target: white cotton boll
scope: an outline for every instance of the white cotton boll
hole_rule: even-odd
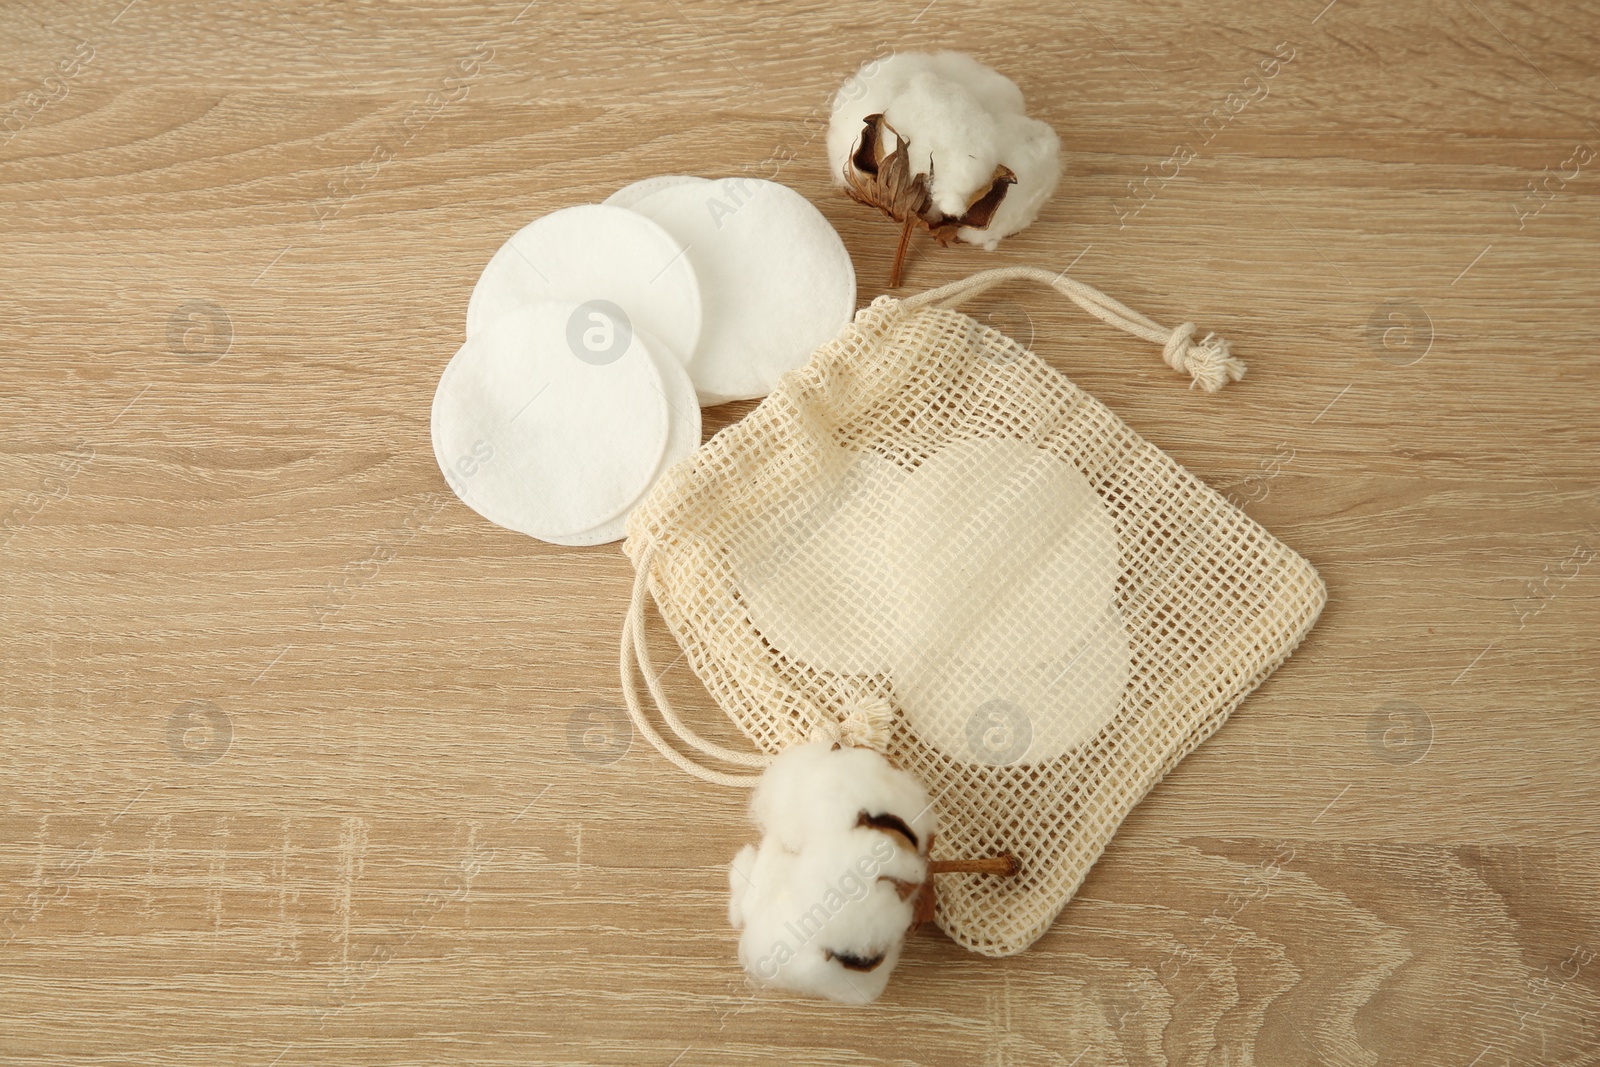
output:
[[[824,774],[816,786],[807,813],[810,823],[819,830],[847,823],[853,828],[863,811],[870,817],[893,816],[910,830],[911,848],[920,855],[926,856],[933,836],[937,829],[937,817],[925,788],[914,775],[894,767],[880,754],[868,748],[843,747],[831,753],[824,766]]]
[[[994,117],[964,85],[927,72],[914,76],[885,112],[885,119],[909,144],[908,153],[915,173],[932,173],[931,192],[935,206],[945,215],[960,217],[978,194],[989,187],[1002,154],[1001,132]]]
[[[826,836],[809,843],[802,853],[807,863],[818,870],[835,874],[853,870],[869,885],[874,878],[920,885],[927,878],[928,862],[922,855],[904,848],[895,836],[864,827]],[[848,920],[841,918],[839,928],[848,935],[853,928]]]
[[[896,815],[913,833],[915,850],[926,856],[930,840],[937,829],[937,819],[924,787],[914,775],[894,767],[882,755],[870,749],[845,746],[835,749],[825,740],[790,747],[771,762],[751,798],[751,816],[758,826],[796,852],[812,839],[854,829],[863,810],[871,816]]]
[[[1007,166],[1016,176],[987,228],[961,227],[958,237],[992,250],[999,240],[1033,223],[1057,187],[1061,171],[1059,137],[1046,123],[1026,117],[1022,92],[1011,79],[964,53],[947,51],[934,54],[904,53],[869,61],[843,84],[835,97],[827,141],[829,161],[835,183],[842,188],[867,115],[880,114],[909,145],[908,155],[916,173],[932,173],[930,192],[935,209],[949,217],[961,217],[975,196],[988,189],[997,164]],[[886,148],[895,147],[894,138],[886,136]]]
[[[827,145],[835,183],[843,186],[843,166],[856,146],[866,116],[886,113],[891,103],[902,94],[916,76],[930,73],[943,80],[966,88],[986,111],[995,114],[1024,114],[1024,103],[1021,91],[1011,79],[963,52],[945,51],[935,53],[903,52],[868,61],[842,84],[834,98]]]
[[[744,846],[729,867],[729,922],[740,931],[739,952],[742,965],[757,983],[864,1004],[878,998],[899,958],[903,940],[916,919],[916,904],[921,893],[930,892],[927,853],[936,825],[924,786],[872,749],[833,745],[825,740],[790,747],[769,763],[752,798],[751,815],[766,833],[758,847]],[[875,818],[869,825],[857,825],[864,811]]]
[[[729,876],[730,892],[729,919],[732,926],[739,930],[744,924],[743,908],[748,889],[753,884],[754,872],[758,853],[755,846],[746,845],[736,855],[730,866]]]
[[[1012,79],[979,61],[969,54],[955,51],[942,51],[927,56],[927,69],[947,80],[960,83],[973,93],[987,110],[994,114],[1026,114],[1023,93]]]
[[[1055,192],[1061,175],[1059,139],[1054,129],[1044,122],[1021,115],[1001,116],[1002,138],[1008,146],[1002,160],[1017,177],[986,229],[963,227],[957,233],[961,239],[993,251],[1000,238],[1016,233],[1032,223]]]
[[[921,864],[884,835],[871,831],[852,831],[809,844],[803,853],[791,852],[769,836],[749,859],[750,848],[741,851],[729,881],[747,879],[730,911],[741,930],[739,957],[746,971],[760,984],[857,1004],[873,1002],[882,992],[899,958],[904,938],[914,918],[913,899],[902,899],[889,871],[915,874],[905,866]]]
[[[843,188],[845,168],[860,136],[865,118],[870,115],[884,113],[913,75],[933,69],[933,57],[925,53],[910,52],[869,60],[841,85],[834,98],[827,139],[828,156],[834,182]]]
[[[822,777],[831,747],[825,740],[787,747],[767,766],[751,796],[750,813],[753,822],[766,834],[774,836],[792,851],[799,851],[810,832],[809,810],[815,790],[813,783]]]

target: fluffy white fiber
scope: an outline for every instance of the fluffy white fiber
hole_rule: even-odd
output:
[[[752,798],[751,816],[765,835],[759,846],[745,846],[734,859],[729,872],[731,924],[740,931],[739,956],[745,969],[759,984],[822,996],[846,1003],[870,1003],[881,994],[899,958],[904,939],[913,921],[918,890],[927,880],[927,852],[937,825],[925,790],[918,780],[870,749],[841,747],[820,741],[791,747],[772,762]]]
[[[804,196],[778,183],[755,178],[726,178],[713,181],[679,180],[650,191],[630,204],[631,210],[658,224],[686,250],[686,259],[699,281],[704,320],[697,345],[685,361],[703,406],[766,396],[784,373],[804,364],[816,347],[835,336],[853,317],[856,301],[855,272],[848,252],[831,224]]]
[[[868,748],[846,747],[835,749],[822,741],[790,747],[766,769],[751,799],[751,816],[756,825],[791,851],[800,851],[809,841],[822,840],[854,828],[863,810],[870,815],[893,814],[907,824],[914,833],[916,849],[925,853],[928,838],[938,826],[924,789],[915,777],[890,765],[882,755]]]
[[[1017,179],[986,228],[963,227],[958,237],[992,250],[1000,240],[1032,223],[1057,186],[1061,171],[1058,136],[1049,125],[1026,115],[1022,93],[1010,79],[963,52],[936,53],[901,53],[870,61],[842,85],[836,97],[828,135],[828,153],[834,179],[840,185],[867,116],[880,113],[909,145],[908,153],[915,173],[932,175],[930,192],[935,206],[947,216],[959,217],[990,184],[997,164],[1011,168]]]

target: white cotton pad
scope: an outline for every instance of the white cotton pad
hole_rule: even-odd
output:
[[[685,357],[697,350],[701,327],[701,288],[682,245],[652,221],[624,208],[605,205],[583,205],[554,211],[523,227],[495,253],[484,270],[469,299],[466,336],[472,338],[500,316],[540,300],[607,301],[619,307],[635,327],[655,337]]]
[[[626,521],[634,506],[644,499],[670,466],[694,452],[701,443],[702,421],[696,394],[681,357],[674,354],[661,342],[641,332],[640,337],[660,377],[666,402],[669,424],[667,440],[655,472],[637,499],[615,517],[585,532],[567,537],[551,537],[546,540],[565,546],[588,546],[618,541],[625,536]]]
[[[1083,633],[1060,633],[1063,652],[1052,659],[1030,664],[991,655],[993,633],[975,633],[973,648],[962,648],[944,658],[933,657],[904,666],[895,673],[896,694],[913,732],[946,754],[965,762],[1002,766],[1044,763],[1094,738],[1120,708],[1131,672],[1131,644],[1122,615],[1108,606]]]
[[[815,348],[836,335],[852,318],[855,307],[855,277],[852,262],[836,231],[808,200],[779,183],[749,178],[727,178],[705,183],[682,183],[661,188],[639,199],[632,209],[662,225],[684,249],[698,279],[704,307],[704,326],[688,367],[703,406],[766,396],[783,373],[805,363]]]
[[[899,573],[889,565],[893,546],[886,538],[905,471],[874,452],[819,451],[831,469],[815,471],[807,490],[808,506],[797,513],[773,514],[770,528],[771,542],[784,546],[781,552],[767,550],[761,537],[735,541],[730,560],[750,621],[773,647],[818,669],[841,674],[886,674],[903,639],[892,623],[899,591]]]
[[[920,464],[901,490],[895,525],[884,534],[906,557],[898,628],[907,633],[906,654],[891,670],[896,698],[913,732],[947,754],[966,761],[1002,765],[1044,762],[1093,737],[1119,710],[1131,673],[1131,643],[1116,600],[1121,558],[1113,514],[1079,470],[1050,453],[1013,438],[955,441]]]
[[[698,183],[708,183],[708,179],[684,175],[659,175],[637,181],[621,188],[606,198],[603,203],[607,205],[631,209],[639,200],[661,189],[674,186]]]
[[[652,483],[669,440],[671,409],[661,377],[641,334],[599,302],[539,301],[499,317],[462,345],[442,374],[432,408],[432,436],[436,459],[455,493],[474,511],[500,525],[547,541],[583,534],[627,511]]]

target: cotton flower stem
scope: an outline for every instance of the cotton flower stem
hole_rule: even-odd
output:
[[[1017,860],[1009,853],[1003,853],[997,856],[971,859],[928,860],[928,871],[930,875],[953,873],[965,873],[988,874],[1004,877],[1013,877],[1021,870]]]
[[[903,223],[894,259],[891,268],[889,284],[892,289],[900,286],[905,261],[914,227],[918,220],[917,216],[913,214],[908,214]]]

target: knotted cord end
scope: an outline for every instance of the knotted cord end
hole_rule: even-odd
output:
[[[1199,343],[1192,340],[1198,328],[1194,323],[1183,323],[1172,330],[1163,347],[1163,359],[1172,369],[1190,375],[1194,384],[1209,393],[1215,393],[1228,383],[1243,378],[1247,366],[1231,354],[1229,342],[1213,333],[1208,333]]]
[[[826,718],[811,731],[811,740],[823,739],[839,744],[869,748],[881,753],[886,750],[892,730],[894,714],[892,706],[885,698],[870,695],[848,706],[841,720]]]

